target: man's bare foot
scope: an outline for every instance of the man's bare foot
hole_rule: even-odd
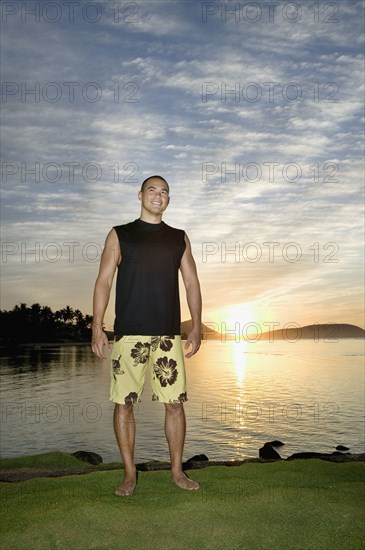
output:
[[[195,481],[190,479],[187,475],[182,472],[179,474],[172,474],[172,480],[174,484],[180,488],[187,490],[196,490],[200,488],[199,483]]]
[[[119,485],[115,491],[115,495],[118,496],[130,496],[134,493],[137,483],[138,475],[138,471],[136,475],[130,475],[126,474],[124,478],[122,483]]]

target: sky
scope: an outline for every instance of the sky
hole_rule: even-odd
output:
[[[48,305],[55,310],[69,305],[91,315],[93,288],[106,235],[112,227],[138,219],[141,207],[136,195],[144,178],[160,173],[170,184],[171,202],[163,217],[165,223],[185,230],[192,244],[203,295],[203,322],[222,332],[257,327],[256,331],[318,323],[352,323],[363,327],[363,246],[364,2],[355,0],[338,0],[334,2],[202,2],[198,1],[78,2],[69,1],[41,2],[1,2],[2,152],[1,162],[2,270],[1,309],[11,309],[19,303]],[[114,297],[112,293],[104,321],[109,330],[114,321]],[[190,318],[181,284],[182,320]]]

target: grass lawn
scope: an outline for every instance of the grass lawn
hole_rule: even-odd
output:
[[[17,483],[2,483],[1,550],[24,549],[66,549],[71,550],[108,549],[206,549],[238,549],[243,550],[268,549],[361,550],[364,546],[364,478],[365,464],[361,462],[339,464],[313,459],[264,463],[249,463],[232,467],[218,466],[192,471],[188,474],[201,483],[200,491],[186,492],[172,485],[169,471],[154,471],[140,472],[137,490],[133,496],[124,498],[114,496],[114,489],[121,480],[122,471],[102,471],[84,475],[55,478],[39,478]],[[49,459],[43,454],[43,467],[61,466],[57,459]],[[11,466],[11,462],[2,461],[4,469]],[[76,465],[72,456],[68,465]],[[66,465],[67,459],[62,457],[62,466]],[[23,462],[17,467],[25,467]]]

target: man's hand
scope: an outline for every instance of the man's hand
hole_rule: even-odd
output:
[[[187,340],[185,344],[184,349],[186,350],[191,346],[192,346],[191,351],[186,354],[185,355],[186,358],[190,358],[192,356],[199,350],[201,343],[201,338],[200,329],[196,330],[194,330],[189,333]]]
[[[99,358],[104,359],[105,357],[104,352],[107,350],[111,351],[111,349],[107,336],[100,326],[94,326],[92,332],[92,350]]]

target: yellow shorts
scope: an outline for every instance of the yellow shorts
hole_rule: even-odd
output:
[[[187,400],[185,367],[181,339],[181,335],[167,336],[146,336],[128,335],[115,338],[111,359],[111,372],[110,401],[121,404],[131,404],[140,402],[144,387],[147,366],[150,365],[152,400],[168,403],[179,403]]]

